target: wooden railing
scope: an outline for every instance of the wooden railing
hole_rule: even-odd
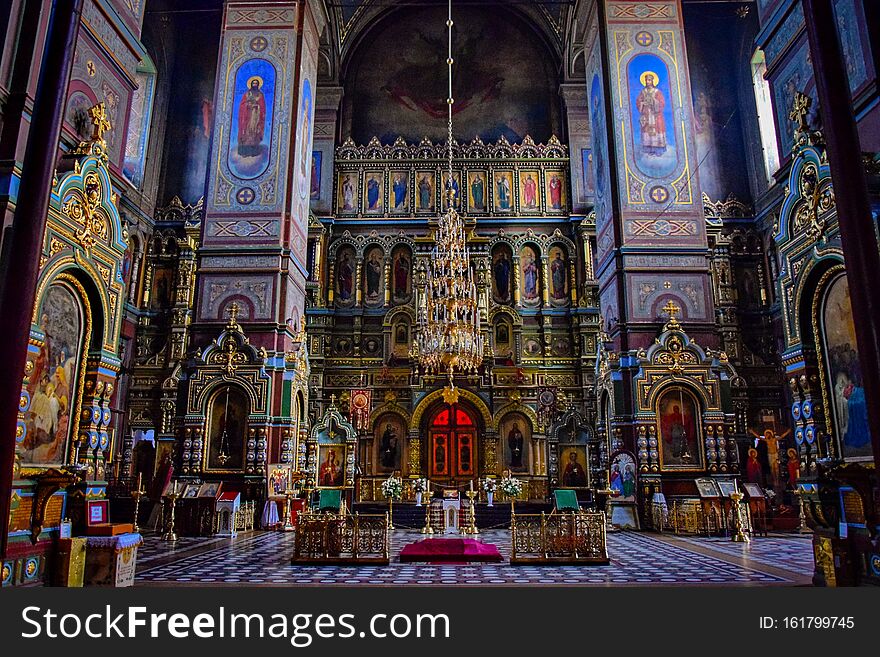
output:
[[[387,514],[380,515],[303,513],[298,516],[296,531],[294,553],[291,562],[295,564],[354,564],[367,563],[385,565],[389,563],[389,545],[390,537],[388,529],[389,522]]]
[[[511,526],[511,564],[524,563],[608,563],[604,513],[571,512],[559,513],[554,512],[550,514],[514,514]]]

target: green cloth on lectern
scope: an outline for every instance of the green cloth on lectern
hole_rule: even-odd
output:
[[[561,511],[571,510],[574,511],[578,511],[579,509],[576,493],[574,490],[555,490],[554,493],[556,510]]]
[[[319,492],[319,499],[318,510],[321,511],[329,510],[335,512],[339,512],[341,505],[341,490],[335,489],[321,489]]]

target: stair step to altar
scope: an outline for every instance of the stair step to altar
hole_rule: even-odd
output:
[[[510,523],[510,505],[506,503],[498,503],[491,507],[484,503],[476,503],[476,524],[479,529],[508,527]],[[425,523],[426,506],[419,507],[412,503],[395,503],[393,507],[393,515],[392,522],[396,527],[405,528],[422,528]],[[548,513],[553,509],[550,503],[531,502],[516,503],[516,513],[529,514]],[[353,505],[352,512],[357,512],[361,514],[385,514],[388,510],[388,503],[359,502]]]

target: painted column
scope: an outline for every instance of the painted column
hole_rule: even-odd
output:
[[[14,285],[0,285],[0,309],[4,318],[4,340],[0,341],[0,360],[7,369],[0,391],[0,425],[6,438],[0,451],[0,491],[9,491],[12,487],[16,442],[9,437],[19,435],[19,409],[21,402],[21,383],[28,352],[28,342],[38,274],[40,249],[44,236],[62,121],[74,50],[79,30],[82,0],[56,3],[52,11],[52,20],[46,42],[19,187],[18,203],[11,231],[8,235],[6,272],[14,272]],[[4,492],[0,509],[0,555],[6,554],[10,498]]]
[[[860,139],[851,103],[839,101],[851,95],[836,23],[833,3],[829,0],[802,0],[815,75],[822,123],[827,140],[827,154],[835,195],[840,233],[848,279],[854,283],[849,287],[855,331],[871,434],[875,466],[880,464],[880,302],[873,287],[860,283],[871,281],[880,267],[880,257],[861,153]]]
[[[568,126],[572,199],[572,214],[586,214],[594,200],[595,184],[592,168],[592,158],[590,125],[586,91],[582,84],[562,84],[560,88],[560,95],[564,101]]]
[[[585,38],[586,79],[596,193],[596,276],[599,288],[599,306],[610,341],[609,349],[623,357],[653,344],[667,317],[664,307],[671,302],[680,309],[679,318],[690,336],[702,345],[715,348],[718,342],[708,262],[708,246],[697,167],[696,142],[681,0],[598,0],[590,11]],[[609,428],[612,451],[623,447],[638,454],[640,472],[659,473],[658,436],[636,415],[639,391],[632,383],[638,368],[625,364],[614,387],[613,420]]]
[[[307,244],[316,81],[319,38],[328,20],[320,3],[314,0],[250,2],[227,0],[224,11],[220,61],[217,75],[213,145],[202,238],[192,345],[203,348],[221,332],[234,302],[240,308],[239,320],[254,347],[267,349],[267,366],[273,378],[268,415],[281,418],[270,436],[269,454],[276,454],[282,428],[292,426],[283,393],[283,355],[291,349],[295,330],[289,319],[303,316],[307,270]]]
[[[693,114],[680,0],[649,2],[641,0],[599,0],[589,23],[586,42],[587,86],[596,179],[597,276],[600,282],[600,306],[603,316],[611,322],[610,334],[619,350],[650,345],[665,318],[661,309],[670,299],[682,309],[682,319],[692,336],[708,335],[713,343],[714,312],[707,263],[707,243],[697,168]]]

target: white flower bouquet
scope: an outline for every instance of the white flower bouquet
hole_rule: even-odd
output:
[[[506,477],[501,479],[499,486],[501,491],[512,498],[518,497],[522,493],[523,485],[521,481],[511,477]]]
[[[384,496],[391,499],[400,499],[403,490],[402,481],[393,475],[381,483],[381,489]]]

